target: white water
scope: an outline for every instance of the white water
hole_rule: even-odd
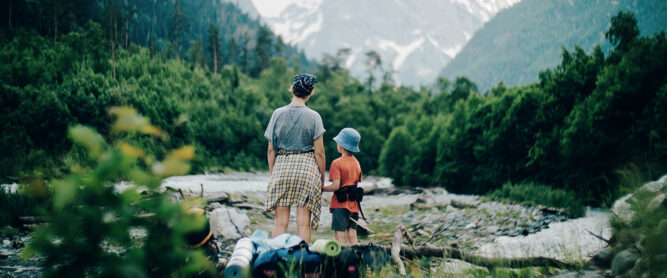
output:
[[[236,173],[222,174],[194,175],[184,176],[174,176],[164,180],[162,186],[177,189],[181,189],[188,192],[195,192],[199,193],[201,190],[201,185],[204,185],[205,194],[209,194],[223,192],[232,193],[255,192],[266,192],[270,175],[266,172],[248,173],[234,172]],[[360,186],[365,186],[376,185],[379,187],[384,188],[392,186],[390,179],[386,178],[373,177],[369,177],[360,183]]]

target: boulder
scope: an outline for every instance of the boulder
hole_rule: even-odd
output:
[[[660,193],[651,200],[647,206],[647,210],[650,212],[652,212],[659,208],[665,204],[665,195],[664,193]]]
[[[630,223],[634,214],[634,212],[631,207],[630,203],[628,203],[628,200],[633,197],[633,194],[629,194],[617,200],[614,204],[611,210],[615,216],[616,215],[622,221],[626,223]]]
[[[597,252],[592,258],[593,263],[599,267],[608,268],[611,266],[612,259],[614,258],[614,253],[610,248],[606,248]]]
[[[250,234],[248,227],[250,220],[244,212],[238,209],[229,207],[215,208],[209,215],[211,228],[216,237],[222,237],[225,239],[237,239]]]
[[[664,184],[662,185],[667,185],[667,175],[666,175],[662,177],[658,180],[658,182]]]
[[[617,276],[625,273],[629,270],[634,267],[635,264],[639,257],[636,253],[634,253],[629,250],[625,250],[620,252],[616,255],[612,261],[612,266],[611,264],[612,272],[612,276],[616,277]]]
[[[665,184],[665,183],[658,181],[652,181],[654,182],[649,182],[642,186],[639,190],[640,191],[646,191],[655,193],[660,191],[664,188]]]

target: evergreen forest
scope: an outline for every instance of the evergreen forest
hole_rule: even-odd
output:
[[[347,51],[341,50],[320,61],[308,61],[301,51],[283,42],[265,26],[241,13],[232,4],[213,1],[108,1],[10,0],[0,34],[0,146],[4,152],[0,159],[0,176],[5,181],[16,181],[28,177],[61,177],[76,169],[94,165],[84,148],[71,144],[67,129],[81,124],[93,128],[108,142],[127,141],[161,158],[170,150],[189,145],[195,146],[191,173],[230,171],[267,171],[264,130],[273,110],[290,102],[291,94],[288,89],[295,74],[306,72],[314,73],[320,80],[308,105],[321,114],[327,132],[324,138],[328,162],[338,156],[332,138],[344,127],[355,127],[362,136],[358,158],[365,174],[390,176],[398,186],[441,186],[452,192],[483,194],[508,184],[530,182],[573,192],[588,205],[608,205],[621,194],[619,173],[634,167],[655,175],[667,171],[667,39],[664,32],[642,36],[633,13],[621,12],[613,16],[604,37],[613,46],[604,51],[599,45],[587,50],[572,44],[563,48],[559,65],[541,70],[538,82],[509,88],[501,83],[483,92],[467,77],[434,80],[433,85],[417,88],[398,86],[380,75],[359,81],[342,67]],[[131,106],[167,136],[112,133],[110,107]],[[373,67],[373,55],[368,55],[368,66]]]

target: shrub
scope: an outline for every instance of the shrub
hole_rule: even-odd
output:
[[[546,206],[562,208],[578,216],[582,216],[585,211],[583,204],[583,200],[577,198],[574,192],[568,191],[561,189],[555,189],[549,186],[532,183],[523,183],[517,184],[505,183],[502,187],[486,195],[492,198],[508,200],[523,203],[535,205],[537,204]]]
[[[172,151],[161,161],[126,142],[107,143],[100,134],[88,127],[77,126],[69,128],[69,135],[74,143],[84,148],[90,159],[95,162],[92,167],[74,169],[66,178],[49,182],[52,192],[44,197],[50,200],[42,209],[44,218],[50,223],[35,231],[22,256],[27,257],[38,255],[43,256],[43,268],[45,277],[181,277],[213,269],[201,252],[186,249],[183,234],[204,226],[204,219],[185,215],[183,210],[193,204],[175,203],[166,195],[159,192],[160,181],[164,176],[185,174],[189,169],[188,161],[194,157],[194,147],[186,146]],[[113,108],[110,112],[118,117],[112,128],[113,132],[167,138],[162,132],[130,108]],[[114,185],[121,179],[128,179],[134,186],[118,193]],[[131,233],[144,230],[147,236],[138,240]],[[148,194],[141,194],[139,188],[147,190]]]
[[[31,195],[22,187],[16,192],[11,192],[4,188],[0,188],[0,227],[4,227],[8,225],[14,225],[17,217],[32,215],[35,213],[35,208],[40,204],[39,199]]]

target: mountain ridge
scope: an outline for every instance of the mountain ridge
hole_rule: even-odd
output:
[[[512,7],[500,12],[482,27],[454,59],[441,71],[440,75],[449,79],[453,79],[458,76],[466,76],[477,84],[481,92],[486,91],[502,80],[505,86],[521,85],[537,81],[539,72],[557,65],[561,58],[561,47],[572,50],[576,44],[588,52],[597,44],[605,51],[612,47],[605,39],[604,32],[609,26],[609,19],[620,10],[629,10],[635,13],[639,27],[643,35],[651,34],[664,29],[667,24],[667,1],[638,1],[634,0],[602,1],[563,0],[557,1],[525,0]]]
[[[333,1],[314,0],[295,2],[289,5],[276,16],[263,16],[262,21],[266,23],[287,42],[295,44],[304,49],[308,57],[319,60],[326,54],[332,54],[341,48],[351,48],[345,64],[354,76],[368,78],[365,53],[372,50],[380,54],[385,71],[394,72],[394,81],[408,85],[419,85],[433,82],[440,71],[463,47],[485,20],[492,18],[499,10],[515,4],[520,0],[469,1],[455,0],[426,2],[416,5],[403,0],[388,1],[374,0],[358,2],[349,0]],[[442,22],[437,25],[432,22]]]

